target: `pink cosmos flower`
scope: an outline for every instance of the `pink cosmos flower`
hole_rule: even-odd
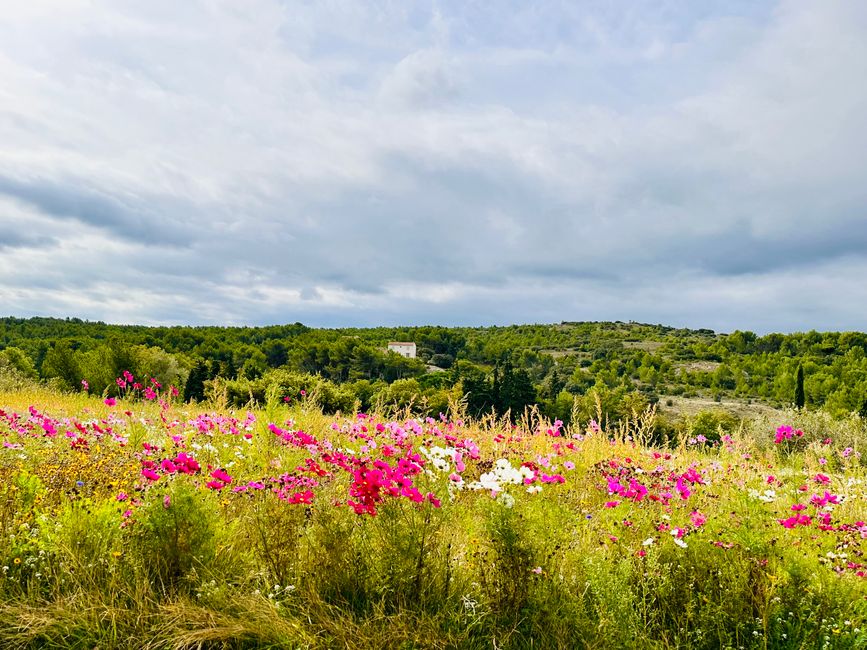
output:
[[[233,478],[227,473],[222,469],[217,469],[211,473],[211,477],[223,483],[228,484],[232,482]]]
[[[779,519],[778,522],[786,528],[791,529],[795,528],[798,526],[810,526],[812,523],[812,518],[807,515],[796,515],[785,519]]]

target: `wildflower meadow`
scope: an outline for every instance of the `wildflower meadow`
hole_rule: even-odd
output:
[[[820,412],[786,411],[786,421],[750,420],[729,435],[663,441],[650,437],[653,411],[642,412],[608,430],[599,418],[566,426],[528,411],[523,418],[469,420],[457,404],[439,418],[415,416],[410,411],[324,415],[313,395],[269,394],[265,404],[232,410],[224,403],[184,404],[172,387],[127,373],[117,379],[120,397],[91,396],[86,380],[78,392],[52,392],[42,386],[0,395],[0,648],[867,648],[867,462],[863,419],[831,420]]]

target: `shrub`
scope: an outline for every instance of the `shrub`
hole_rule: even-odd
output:
[[[183,586],[185,580],[208,568],[215,556],[215,537],[216,517],[206,499],[206,495],[183,483],[177,483],[167,490],[162,499],[156,498],[148,501],[136,514],[135,522],[132,528],[131,550],[138,560],[141,568],[152,586],[164,592],[172,592]]]

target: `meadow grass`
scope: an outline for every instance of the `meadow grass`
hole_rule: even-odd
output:
[[[235,412],[220,404],[186,405],[169,399],[105,401],[85,394],[61,394],[36,387],[0,395],[0,648],[867,648],[867,487],[861,453],[865,425],[859,418],[832,420],[819,413],[787,412],[784,423],[758,419],[715,441],[673,441],[667,448],[648,445],[651,413],[609,432],[592,423],[568,429],[528,414],[518,426],[505,419],[466,423],[458,411],[438,420],[379,414],[323,415],[312,398]]]

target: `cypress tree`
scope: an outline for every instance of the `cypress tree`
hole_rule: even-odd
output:
[[[799,364],[796,377],[796,386],[794,400],[796,408],[802,408],[805,406],[804,375],[803,366]]]

